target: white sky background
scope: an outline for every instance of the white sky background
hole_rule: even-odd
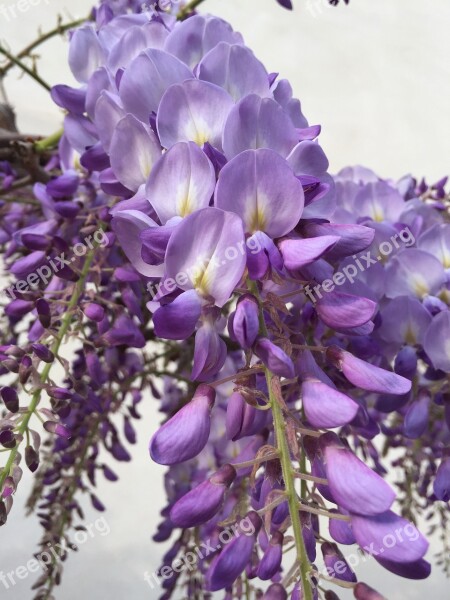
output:
[[[320,123],[323,127],[321,141],[335,172],[344,166],[359,163],[372,168],[383,177],[398,177],[409,173],[435,180],[450,172],[450,45],[450,3],[446,0],[351,0],[350,6],[328,7],[324,0],[311,0],[312,12],[307,10],[307,0],[294,0],[297,9],[291,14],[277,6],[274,0],[207,0],[208,11],[224,17],[243,33],[246,41],[269,70],[289,78],[311,124]],[[108,507],[106,517],[112,532],[106,537],[98,535],[83,546],[78,554],[72,554],[66,566],[63,588],[56,594],[57,600],[99,599],[120,600],[156,599],[159,595],[143,582],[143,572],[157,569],[163,547],[150,541],[164,500],[162,485],[163,468],[152,464],[147,454],[147,442],[157,425],[156,401],[146,397],[145,416],[139,427],[139,444],[134,449],[133,464],[111,464],[121,477],[120,482],[101,485],[98,494]],[[16,51],[33,39],[39,26],[46,30],[54,27],[57,11],[79,18],[88,14],[92,0],[41,0],[40,4],[8,22],[0,14],[0,40]],[[20,129],[30,133],[50,134],[60,127],[61,115],[41,88],[26,76],[19,79],[15,69],[6,80],[8,94],[17,111]],[[25,475],[8,525],[1,530],[0,570],[7,572],[28,561],[40,535],[39,527],[32,517],[25,520],[22,506],[31,478]],[[359,578],[376,587],[391,600],[418,600],[426,596],[444,600],[448,584],[437,568],[430,579],[423,582],[411,582],[391,575],[372,562],[355,568]],[[67,46],[58,39],[47,44],[42,52],[41,75],[51,84],[72,82],[66,62]],[[29,586],[36,576],[31,575],[8,591],[0,584],[0,599],[27,600],[32,598]],[[0,0],[0,5],[17,6],[18,0]],[[86,519],[90,523],[100,515],[93,513]],[[353,597],[348,593],[339,593],[342,599]]]

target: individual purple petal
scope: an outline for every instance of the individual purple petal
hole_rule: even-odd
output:
[[[168,32],[165,26],[161,22],[151,21],[144,26],[138,26],[130,27],[125,31],[123,35],[113,47],[108,57],[108,68],[115,74],[119,68],[128,68],[132,60],[138,56],[140,52],[150,48],[163,48]]]
[[[229,398],[227,404],[226,426],[227,438],[235,441],[244,437],[250,436],[260,432],[265,426],[267,422],[267,411],[260,410],[249,404],[245,401],[241,394],[235,392]]]
[[[133,191],[137,191],[140,186],[146,182],[155,162],[161,157],[161,149],[158,140],[150,128],[139,121],[133,115],[127,114],[117,125],[111,141],[110,152],[111,166],[117,178],[124,186]]]
[[[383,559],[399,563],[411,563],[420,560],[427,551],[429,543],[412,523],[390,511],[372,517],[352,515],[352,527],[357,543],[367,552],[375,556],[382,554]]]
[[[335,329],[344,329],[362,326],[373,318],[378,305],[370,299],[339,292],[332,291],[319,298],[315,306],[318,315],[323,322],[329,327]]]
[[[383,567],[394,574],[413,580],[422,580],[427,578],[431,572],[431,565],[423,559],[410,563],[401,563],[387,560],[381,556],[374,556],[375,560]]]
[[[270,92],[267,71],[261,62],[256,58],[251,50],[245,46],[238,44],[231,45],[225,42],[220,42],[207,54],[203,58],[198,67],[196,72],[199,79],[218,85],[227,91],[236,102],[249,94],[256,94],[260,96],[268,96]]]
[[[340,238],[338,242],[328,251],[327,256],[330,260],[340,259],[357,253],[369,247],[372,242],[375,235],[374,229],[362,225],[352,224],[318,223],[308,223],[305,227],[304,231],[308,237],[314,237],[332,235]]]
[[[254,93],[242,99],[231,111],[226,121],[223,136],[223,146],[226,157],[230,160],[247,149],[270,148],[285,158],[297,142],[297,133],[291,121],[279,104],[270,98],[262,98]]]
[[[448,223],[436,223],[422,234],[417,241],[417,247],[420,249],[425,251],[439,259],[445,269],[450,268],[450,228]]]
[[[158,430],[151,439],[149,448],[152,459],[159,464],[170,465],[178,464],[197,456],[205,446],[209,438],[211,422],[211,410],[215,401],[215,390],[208,385],[202,384],[197,388],[191,401],[183,407]]]
[[[351,525],[348,521],[344,521],[341,519],[336,519],[330,518],[329,523],[329,528],[330,536],[337,542],[341,544],[347,545],[351,545],[355,543],[355,537],[354,537]]]
[[[262,598],[262,600],[287,600],[288,595],[285,589],[281,584],[277,583],[272,583],[267,589]],[[284,2],[287,0],[283,0]]]
[[[419,300],[413,297],[405,296],[400,296],[395,298],[382,308],[381,313],[381,326],[377,329],[377,333],[384,341],[413,345],[423,343],[423,339],[432,319],[430,314],[423,306]]]
[[[327,445],[324,450],[326,477],[328,481],[328,486],[336,503],[351,512],[366,515],[377,515],[388,510],[395,499],[395,492],[380,476],[367,466],[348,449],[332,445]]]
[[[232,323],[232,331],[234,336],[240,344],[242,348],[247,349],[252,346],[259,332],[259,307],[257,299],[252,294],[245,294],[239,298],[233,318]]]
[[[315,261],[323,255],[339,241],[338,236],[323,236],[303,239],[295,238],[287,238],[280,241],[278,245],[284,261],[286,268],[290,270],[297,270]]]
[[[417,400],[413,401],[409,407],[405,415],[403,428],[405,436],[411,439],[416,439],[422,436],[422,434],[426,431],[429,420],[430,398],[429,393],[421,393]]]
[[[157,113],[161,99],[168,88],[172,85],[193,78],[192,72],[187,68],[185,64],[172,55],[157,49],[149,49],[142,53],[134,59],[126,70],[121,81],[119,94],[125,109],[147,125],[151,112]]]
[[[308,379],[302,383],[302,401],[306,417],[311,425],[318,428],[330,428],[339,427],[348,423],[354,419],[360,406],[348,396],[317,380]]]
[[[175,503],[170,512],[170,518],[175,526],[185,528],[196,527],[206,522],[216,514],[222,505],[226,491],[230,487],[236,476],[236,471],[231,465],[227,464],[220,468],[217,472],[206,481],[194,488]]]
[[[114,80],[109,70],[104,67],[99,67],[90,78],[87,86],[86,95],[86,112],[91,119],[94,119],[95,114],[96,104],[103,91],[107,92],[113,96],[116,96],[117,90]]]
[[[230,25],[222,19],[208,15],[195,15],[176,25],[168,37],[165,44],[165,50],[176,56],[192,68],[197,65],[204,56],[219,43],[223,41],[232,44],[242,43],[242,36],[238,33],[233,31]]]
[[[421,299],[427,295],[437,295],[446,281],[444,268],[438,259],[424,251],[413,248],[409,248],[401,251],[390,260],[386,269],[386,297],[393,298],[403,295],[413,295]]]
[[[169,304],[162,305],[153,315],[153,321],[155,334],[158,338],[183,340],[188,338],[195,330],[196,326],[201,314],[201,302],[195,290],[189,290],[176,297],[174,301]]]
[[[271,372],[281,377],[292,378],[295,376],[295,370],[291,358],[280,348],[266,338],[260,337],[256,342],[254,346],[254,352],[262,361]]]
[[[257,281],[263,279],[271,268],[281,273],[283,267],[283,261],[280,253],[277,247],[271,238],[261,231],[258,231],[246,239],[247,266],[250,279]]]
[[[97,322],[101,322],[105,315],[105,309],[100,305],[96,303],[92,302],[86,305],[83,310],[84,314],[90,319]]]
[[[176,143],[182,141],[187,142],[191,141],[201,146],[207,142],[219,150],[222,150],[222,133],[225,121],[233,105],[233,100],[223,89],[215,85],[202,81],[192,79],[180,84],[175,84],[168,88],[161,100],[157,116],[157,127],[162,146],[168,149]]]
[[[175,216],[185,217],[199,209],[209,206],[210,199],[214,191],[216,181],[214,167],[202,150],[193,142],[180,142],[171,147],[159,160],[155,165],[151,173],[146,186],[146,196],[163,224]]]
[[[438,500],[440,500],[447,503],[450,499],[450,457],[448,458],[444,458],[438,468],[433,485],[433,489],[434,493]]]
[[[239,535],[231,540],[213,560],[206,576],[209,590],[216,591],[231,586],[243,571],[251,557],[257,533],[261,525],[261,518],[254,512],[250,512],[245,519],[251,523],[252,527],[249,532],[239,532]]]
[[[69,52],[69,65],[72,72],[75,77],[79,82],[83,83],[87,82],[96,69],[104,63],[106,56],[106,52],[99,39],[92,24],[87,24],[75,30],[70,43]]]
[[[142,241],[143,247],[141,253],[143,260],[147,263],[153,265],[158,265],[164,262],[165,256],[170,238],[177,225],[165,225],[157,227],[151,227],[142,231],[140,234],[140,240]]]
[[[276,532],[271,539],[258,566],[257,575],[258,578],[265,581],[273,578],[280,569],[282,558],[283,534]]]
[[[375,590],[366,584],[362,582],[358,582],[353,589],[354,597],[358,600],[388,600],[380,594]]]
[[[95,106],[95,121],[98,131],[101,143],[105,152],[109,153],[112,139],[117,125],[125,115],[125,111],[118,101],[119,100],[117,96],[105,90],[100,95]]]
[[[329,164],[325,154],[317,142],[307,141],[302,141],[294,148],[288,157],[287,160],[296,175],[306,175],[321,176],[327,171]]]
[[[423,344],[425,352],[432,362],[434,367],[442,370],[446,372],[450,372],[450,346],[449,342],[450,336],[450,311],[443,311],[434,317],[426,332]]]
[[[117,237],[120,245],[133,266],[138,272],[148,277],[161,277],[164,272],[164,265],[150,265],[143,261],[142,256],[142,242],[140,238],[140,233],[150,227],[157,227],[157,224],[149,217],[140,211],[134,210],[119,211],[114,213],[111,226]]]
[[[191,375],[191,380],[205,381],[216,375],[224,365],[227,355],[227,347],[225,343],[219,335],[214,324],[207,319],[197,331],[195,338],[195,343],[193,367]]]
[[[292,10],[293,8],[292,1],[290,0],[277,0],[278,4],[279,4],[283,7],[289,10]]]
[[[280,237],[290,232],[299,221],[303,210],[304,200],[303,188],[284,159],[270,149],[246,150],[234,158],[221,170],[215,192],[215,205],[220,208],[234,212],[240,216],[244,222],[246,233],[261,231],[273,238]]]
[[[52,100],[59,106],[75,114],[83,115],[85,111],[86,90],[74,88],[66,85],[55,85],[51,91]]]
[[[17,413],[19,409],[19,400],[17,392],[14,388],[5,386],[1,388],[0,394],[3,401],[7,410],[13,413]]]
[[[369,391],[399,395],[405,394],[410,391],[412,382],[401,376],[377,367],[354,356],[350,353],[341,349],[336,346],[330,346],[327,351],[327,359],[338,368],[353,385]]]
[[[183,290],[196,289],[200,296],[204,298],[213,298],[217,307],[222,307],[229,299],[235,287],[242,277],[245,266],[245,242],[241,219],[234,214],[225,212],[216,208],[208,207],[195,212],[182,221],[172,235],[167,248],[166,261],[166,282],[169,278]]]
[[[352,582],[356,582],[356,576],[339,550],[336,544],[328,542],[324,542],[321,546],[324,562],[328,572],[331,573],[334,578],[345,581]]]
[[[118,346],[127,345],[133,348],[143,348],[146,344],[145,338],[139,328],[129,316],[125,314],[121,314],[116,319],[113,325],[103,336],[104,341],[111,346]]]

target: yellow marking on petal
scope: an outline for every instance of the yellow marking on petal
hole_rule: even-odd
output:
[[[191,214],[192,210],[191,200],[189,194],[183,198],[179,203],[179,205],[178,212],[181,217],[185,217]]]
[[[409,323],[406,329],[404,339],[405,339],[405,343],[411,346],[415,345],[417,341],[415,333],[413,329]]]
[[[197,131],[195,135],[193,140],[197,145],[201,147],[207,142],[209,137],[207,133],[202,131]]]
[[[249,225],[249,229],[252,234],[258,231],[264,231],[266,226],[266,217],[262,208],[258,205],[255,209],[250,216]]]
[[[382,209],[379,205],[375,205],[372,217],[375,222],[383,222],[385,218],[384,215],[384,213]]]
[[[415,293],[418,297],[422,298],[428,294],[429,294],[429,288],[424,278],[420,275],[414,275],[412,278],[412,288]]]

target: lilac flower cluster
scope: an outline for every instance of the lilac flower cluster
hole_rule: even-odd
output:
[[[0,341],[0,374],[8,379],[0,392],[6,411],[0,426],[0,442],[9,456],[0,476],[0,520],[5,521],[21,476],[19,447],[26,440],[25,463],[32,472],[41,464],[29,506],[38,510],[45,533],[41,544],[58,543],[84,513],[77,493],[87,494],[96,510],[105,510],[94,489],[98,472],[113,482],[117,476],[103,460],[102,448],[118,461],[130,460],[117,424],[130,444],[136,442],[132,422],[145,389],[160,399],[165,422],[150,438],[151,459],[169,467],[166,476],[167,502],[155,540],[163,542],[179,531],[161,566],[168,566],[199,543],[217,541],[225,528],[246,518],[253,524],[253,535],[240,535],[188,573],[173,571],[163,583],[163,598],[204,596],[223,589],[226,597],[305,600],[339,597],[327,585],[351,587],[357,600],[377,600],[383,597],[357,579],[341,547],[356,543],[389,571],[410,579],[428,577],[427,540],[410,521],[419,512],[417,496],[439,511],[449,498],[448,297],[446,270],[450,260],[445,181],[431,188],[407,178],[394,185],[363,169],[345,169],[335,179],[329,175],[327,159],[317,140],[321,126],[308,124],[288,82],[267,70],[226,21],[172,3],[158,4],[146,12],[138,2],[106,0],[71,37],[68,64],[81,87],[54,86],[51,98],[67,112],[58,152],[44,152],[38,160],[49,179],[21,189],[2,204],[0,238],[8,271],[19,280],[101,227],[109,242],[55,273],[50,282],[9,299],[4,311],[8,326]],[[361,253],[371,252],[406,226],[414,233],[414,246],[403,248],[312,304],[305,292],[309,285],[323,282]],[[404,452],[397,460],[417,484],[412,493],[411,479],[399,482],[402,515],[392,510],[397,494],[383,477],[386,473],[375,437]],[[62,577],[57,563],[37,584],[38,600],[45,600]],[[38,414],[51,436],[42,454],[39,435],[29,421]],[[71,361],[59,353],[67,335],[77,344]],[[332,577],[324,578],[315,564],[318,544]],[[64,368],[64,381],[57,385],[50,373],[56,361]],[[5,191],[15,180],[10,164],[2,168]],[[21,389],[31,392],[31,404],[23,407]],[[395,534],[395,546],[385,544]]]

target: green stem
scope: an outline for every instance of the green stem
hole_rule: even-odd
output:
[[[287,493],[290,516],[293,529],[297,558],[299,564],[301,577],[304,600],[313,600],[311,585],[309,578],[310,566],[303,537],[298,505],[297,494],[295,487],[295,477],[292,466],[285,428],[285,423],[281,408],[272,390],[272,386],[273,374],[266,368],[266,377],[272,409],[275,434],[277,443],[277,447],[280,453],[280,459],[283,477]]]
[[[37,152],[42,152],[48,149],[55,147],[59,142],[65,130],[61,128],[61,129],[49,136],[43,139],[36,142],[34,146]]]
[[[26,65],[20,60],[7,51],[6,49],[0,46],[0,54],[2,54],[10,60],[14,64],[19,67],[48,91],[51,91],[51,86],[46,83],[41,77]]]
[[[183,9],[181,9],[177,16],[177,20],[184,20],[205,0],[192,0],[191,2],[186,5]]]
[[[69,331],[72,319],[72,311],[78,304],[84,290],[84,285],[89,273],[95,254],[91,252],[87,259],[82,271],[80,279],[77,283],[72,297],[70,301],[54,343],[51,348],[52,353],[56,356],[66,335]],[[18,435],[23,437],[29,426],[29,423],[40,401],[42,388],[38,388],[34,393],[27,411],[24,416],[18,429]],[[15,447],[11,451],[7,462],[0,475],[0,492],[3,488],[4,482],[8,476],[13,465],[21,443],[17,442]],[[45,384],[49,376],[51,370],[54,363],[47,363],[42,372],[40,378],[42,384]]]
[[[295,475],[291,461],[289,447],[287,440],[285,422],[281,407],[273,391],[272,382],[275,377],[268,368],[265,368],[266,379],[272,411],[274,428],[278,452],[279,452],[283,478],[285,485],[290,515],[294,536],[297,559],[299,564],[302,586],[303,596],[304,600],[313,600],[312,590],[309,576],[310,566],[303,537],[299,511],[297,493],[295,487]],[[259,301],[259,307],[260,331],[265,336],[269,335],[265,323],[261,299],[256,282],[249,281],[248,284],[251,291]]]

